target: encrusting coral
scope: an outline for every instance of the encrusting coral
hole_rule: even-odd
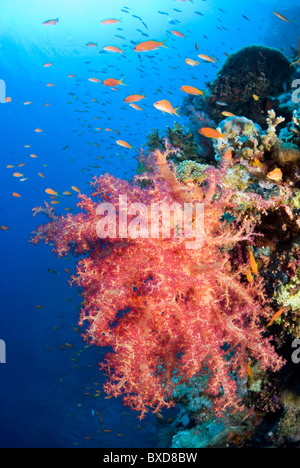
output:
[[[199,374],[207,376],[206,393],[211,396],[215,413],[220,415],[227,411],[235,412],[244,409],[243,404],[237,394],[237,382],[247,376],[249,361],[258,362],[261,370],[278,371],[284,362],[275,352],[269,338],[264,336],[264,323],[268,322],[273,312],[265,299],[262,279],[250,284],[244,280],[245,266],[231,268],[230,249],[242,242],[252,242],[253,224],[250,219],[238,217],[229,222],[223,217],[226,210],[234,207],[233,196],[235,190],[221,186],[227,167],[225,161],[219,168],[209,167],[204,170],[205,179],[202,185],[191,182],[184,184],[178,179],[174,165],[166,160],[174,150],[165,141],[166,151],[157,150],[148,157],[146,164],[149,172],[136,176],[131,184],[107,174],[95,179],[92,198],[79,194],[81,213],[57,217],[49,206],[35,209],[35,214],[44,213],[50,217],[50,223],[38,227],[31,241],[36,244],[41,241],[54,243],[59,257],[72,251],[86,256],[78,262],[77,273],[71,281],[83,289],[84,303],[79,324],[88,326],[83,338],[89,343],[99,346],[108,346],[112,348],[101,365],[110,379],[105,385],[105,391],[114,396],[123,395],[125,404],[138,411],[141,419],[149,409],[159,413],[160,408],[173,406],[173,391],[176,386]],[[181,207],[204,204],[204,219],[201,232],[203,242],[194,244],[195,224],[200,223],[198,216],[193,214],[193,236],[180,236],[179,218],[174,218],[169,236],[150,236],[147,223],[136,217],[137,213],[154,204],[171,206],[175,203]],[[138,203],[128,214],[128,229],[133,235],[118,236],[115,229],[124,214],[119,204],[121,195],[126,195],[127,206]],[[99,223],[106,226],[107,238],[99,239]],[[141,187],[139,180],[151,175],[151,184]],[[108,214],[102,218],[97,207],[103,205]],[[162,227],[162,216],[158,216],[159,224]]]

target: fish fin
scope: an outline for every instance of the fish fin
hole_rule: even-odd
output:
[[[176,107],[174,114],[178,116],[179,118],[180,116],[177,112],[178,109],[179,111],[180,107],[178,107],[177,109]]]
[[[168,48],[169,50],[169,47],[164,45],[165,40],[161,42],[161,47]]]
[[[129,86],[127,84],[123,83],[123,79],[125,78],[121,78],[120,82],[118,83],[121,85]]]

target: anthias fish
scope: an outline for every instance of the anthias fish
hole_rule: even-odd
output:
[[[59,18],[55,18],[57,19],[46,20],[48,21],[43,22],[43,25],[55,25],[59,22]]]

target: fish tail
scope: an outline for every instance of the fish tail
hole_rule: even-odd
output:
[[[174,114],[178,116],[179,117],[180,117],[178,113],[177,114],[177,110],[181,109],[180,108],[179,106],[177,109],[176,107]]]
[[[121,85],[129,86],[127,84],[123,83],[123,79],[125,78],[121,78],[120,82],[118,83]]]
[[[161,45],[161,47],[168,48],[170,48],[168,46],[164,45],[165,40],[160,43]]]

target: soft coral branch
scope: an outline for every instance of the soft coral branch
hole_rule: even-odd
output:
[[[96,226],[99,218],[96,214],[97,203],[86,196],[80,196],[80,207],[85,212],[65,217],[51,217],[51,222],[38,228],[34,238],[35,244],[43,239],[47,242],[54,242],[59,256],[73,249],[76,253],[89,252],[88,256],[80,261],[73,282],[83,289],[85,303],[80,316],[80,324],[87,322],[86,341],[99,346],[110,346],[112,350],[101,365],[110,378],[105,387],[105,391],[115,396],[124,395],[124,402],[140,412],[142,418],[149,409],[156,411],[172,405],[172,393],[177,384],[188,380],[200,372],[210,377],[206,392],[214,397],[215,410],[220,413],[226,410],[236,411],[243,408],[237,394],[236,373],[245,378],[249,358],[259,361],[263,369],[278,370],[283,363],[263,333],[259,322],[273,313],[266,304],[261,304],[262,286],[259,282],[254,286],[242,282],[238,273],[231,270],[228,247],[252,239],[253,227],[248,219],[229,223],[220,221],[226,210],[234,205],[231,189],[222,190],[223,168],[209,168],[205,186],[194,185],[187,188],[176,176],[174,166],[166,159],[172,150],[168,145],[165,152],[157,151],[150,156],[152,171],[147,174],[152,183],[142,187],[140,183],[141,177],[135,177],[133,184],[105,175],[93,181],[93,199],[117,204],[119,195],[126,194],[130,203],[137,201],[147,204],[157,202],[203,202],[205,215],[204,226],[204,244],[196,249],[186,249],[184,239],[172,236],[168,239],[157,238],[117,239],[100,240],[96,236]]]

